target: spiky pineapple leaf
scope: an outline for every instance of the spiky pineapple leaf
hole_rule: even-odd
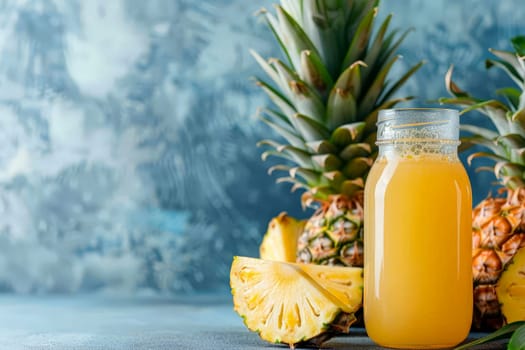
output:
[[[352,95],[356,99],[360,97],[362,89],[362,85],[361,83],[362,79],[361,74],[361,67],[368,67],[364,62],[359,60],[354,62],[343,71],[337,80],[334,86],[334,89],[340,89]]]
[[[316,140],[318,141],[307,142],[306,144],[314,153],[319,154],[329,154],[334,153],[337,151],[337,147],[331,143],[327,140]]]
[[[514,331],[514,332],[509,341],[508,348],[508,350],[525,350],[525,325],[523,325]],[[523,41],[525,38],[522,37]],[[522,44],[525,45],[525,43]]]
[[[504,338],[508,338],[511,334],[521,327],[525,326],[525,321],[518,321],[507,325],[492,333],[488,335],[463,345],[454,348],[454,350],[465,350],[473,347],[479,345],[494,341],[500,339]]]
[[[338,169],[341,167],[342,163],[341,159],[339,159],[336,155],[332,154],[323,154],[321,155],[316,155],[312,157],[312,159],[316,165],[317,164],[321,169],[323,169],[327,171],[333,171]]]
[[[361,177],[357,179],[344,181],[341,186],[341,193],[348,196],[351,196],[358,191],[362,191],[364,188],[364,181]]]
[[[480,102],[482,100],[478,100],[470,97],[446,98],[446,97],[444,98],[439,98],[438,101],[441,104],[459,105],[462,106],[471,106],[476,104]],[[463,112],[465,111],[460,111],[460,115],[465,113]]]
[[[278,149],[282,147],[283,147],[283,145],[274,140],[265,139],[265,140],[258,141],[256,145],[257,147],[268,146],[274,149]]]
[[[384,42],[385,34],[387,33],[390,22],[392,18],[392,14],[389,14],[382,23],[367,51],[366,55],[364,59],[364,62],[373,69],[375,65],[379,65],[380,63],[378,59],[379,55],[383,52],[384,48]],[[368,70],[365,76],[368,75]]]
[[[332,129],[342,124],[354,122],[357,118],[357,99],[359,98],[361,91],[361,67],[367,65],[361,61],[356,61],[344,70],[331,90],[327,104],[327,111],[326,122],[329,128]]]
[[[511,43],[512,43],[514,48],[520,57],[521,56],[525,56],[525,36],[517,36],[511,39]]]
[[[369,131],[374,130],[377,122],[377,118],[380,110],[385,109],[391,108],[401,102],[406,101],[413,99],[412,95],[407,97],[399,98],[390,100],[384,102],[367,115],[365,119],[365,131]],[[375,139],[375,135],[370,141],[365,141],[368,143],[373,143]]]
[[[285,159],[304,166],[308,166],[312,167],[315,165],[311,159],[311,154],[294,147],[290,146],[285,146],[279,150],[273,149],[275,150],[268,150],[262,153],[261,157],[264,162],[268,157],[273,156]]]
[[[281,110],[284,115],[290,115],[297,112],[295,109],[287,97],[286,97],[279,91],[264,81],[260,79],[256,79],[256,82],[268,96],[277,107]]]
[[[260,116],[259,119],[269,126],[279,134],[287,141],[292,145],[296,147],[300,147],[300,146],[305,143],[301,135],[298,135],[290,129],[279,124],[262,116]]]
[[[409,78],[423,66],[426,62],[427,61],[421,61],[418,63],[410,69],[394,84],[387,90],[382,95],[381,100],[377,103],[382,104],[392,97],[394,93],[395,93],[407,82]]]
[[[521,178],[525,169],[525,167],[522,166],[518,164],[509,162],[507,161],[500,161],[502,162],[497,162],[494,168],[494,172],[497,178],[505,177],[514,177]]]
[[[278,42],[280,47],[285,55],[288,61],[288,62],[292,62],[292,59],[288,50],[288,49],[283,42],[281,38],[282,36],[280,27],[279,23],[275,17],[264,9],[260,12],[264,13],[267,23],[268,26],[272,32],[274,36]]]
[[[330,133],[329,132],[324,125],[311,118],[308,116],[301,114],[297,113],[292,116],[293,122],[297,127],[303,138],[307,142],[322,140],[328,138]]]
[[[317,171],[311,169],[298,167],[294,167],[289,170],[290,177],[295,178],[300,177],[303,179],[309,184],[316,184],[320,182],[320,178],[321,174]]]
[[[373,25],[377,12],[377,7],[373,7],[364,17],[359,24],[356,31],[349,48],[345,56],[341,69],[342,70],[347,67],[353,62],[357,61],[363,54],[366,51],[369,38],[372,33]]]
[[[480,158],[480,157],[485,158],[491,159],[498,162],[503,161],[501,162],[506,162],[507,160],[505,157],[490,153],[486,152],[477,152],[468,156],[467,159],[468,164],[471,165],[473,159]]]
[[[472,136],[462,137],[461,140],[460,151],[464,151],[474,145],[481,146],[487,148],[494,153],[500,156],[505,156],[505,150],[497,145],[492,139],[487,139],[478,135],[474,135],[476,136]]]
[[[525,139],[522,135],[518,134],[509,134],[505,135],[502,135],[496,138],[496,143],[501,146],[505,150],[507,158],[512,160],[513,151],[521,148],[525,147]]]
[[[306,114],[319,122],[323,122],[325,113],[325,107],[320,96],[316,90],[311,88],[308,84],[301,80],[297,73],[295,72],[283,62],[277,59],[272,59],[271,64],[275,69],[279,75],[282,91],[286,91],[289,100],[295,108],[298,113]]]
[[[506,61],[502,60],[488,59],[487,58],[485,66],[489,69],[493,67],[497,67],[505,71],[514,82],[519,86],[523,83],[523,79],[516,68],[510,63]],[[496,50],[491,50],[494,52],[499,52]]]
[[[270,78],[276,85],[280,86],[280,81],[279,76],[276,70],[270,65],[268,61],[261,57],[257,52],[253,50],[249,50],[250,54],[254,57],[256,61],[259,65]]]
[[[382,66],[386,62],[392,58],[408,35],[415,29],[411,28],[405,30],[401,36],[392,44],[392,41],[396,38],[397,30],[392,32],[385,40],[382,52],[377,61],[378,66]]]
[[[340,60],[341,55],[340,50],[345,48],[339,44],[341,39],[338,34],[341,30],[341,26],[344,24],[343,11],[340,11],[341,7],[346,5],[342,3],[338,4],[336,11],[329,11],[326,5],[326,1],[301,1],[302,9],[302,26],[304,27],[305,33],[309,36],[319,52],[320,57],[326,65],[327,69],[331,75],[335,76],[339,67],[337,66]]]
[[[503,96],[512,107],[513,110],[517,110],[519,107],[519,102],[521,94],[521,93],[518,89],[510,87],[506,87],[508,88],[504,88],[496,90],[496,94]]]
[[[334,83],[332,77],[323,63],[316,53],[308,50],[301,51],[301,71],[302,75],[301,78],[306,82],[313,88],[317,90],[320,96],[326,96],[327,92],[330,90]]]
[[[282,6],[276,5],[277,16],[281,25],[282,35],[281,39],[283,44],[292,51],[288,50],[290,59],[291,59],[290,63],[296,71],[300,69],[300,55],[303,50],[309,50],[315,52],[319,57],[319,53],[314,45],[301,27],[296,21]]]
[[[339,157],[345,161],[348,161],[356,157],[369,157],[372,151],[370,144],[366,143],[355,143],[347,146],[339,153]]]
[[[288,165],[280,164],[278,164],[270,167],[267,172],[270,175],[277,171],[283,172],[287,172],[288,173],[292,167]]]
[[[465,124],[460,126],[460,130],[463,131],[470,133],[474,135],[479,135],[479,136],[488,140],[491,140],[495,138],[499,135],[498,133],[492,130],[474,125]]]
[[[357,105],[354,96],[349,92],[339,88],[333,88],[328,99],[327,107],[326,120],[328,128],[332,129],[342,124],[355,121],[357,117]]]
[[[449,94],[456,97],[460,99],[458,102],[454,102],[449,99],[442,99],[444,100],[448,100],[448,102],[443,102],[441,103],[460,104],[464,104],[459,101],[465,101],[467,105],[473,104],[475,103],[468,102],[473,99],[469,94],[461,89],[452,79],[453,72],[454,68],[454,65],[451,65],[447,71],[445,77],[445,85]]]
[[[373,162],[372,158],[366,157],[355,157],[348,162],[345,166],[342,171],[345,176],[352,179],[360,177],[365,175],[371,167]]]
[[[506,114],[509,110],[507,106],[497,100],[487,100],[475,104],[468,107],[463,110],[462,114],[475,110],[479,110],[490,118],[497,130],[499,134],[506,134],[509,128],[509,124],[507,119]]]
[[[363,122],[356,122],[354,123],[346,124],[339,127],[332,133],[330,140],[332,143],[338,146],[345,146],[351,143],[355,142],[360,139],[363,132],[366,124]]]
[[[384,65],[380,71],[375,77],[371,85],[362,99],[358,107],[358,115],[363,118],[369,114],[374,108],[376,103],[380,96],[383,91],[384,85],[386,78],[392,67],[394,63],[398,60],[399,56],[395,56],[388,62]]]

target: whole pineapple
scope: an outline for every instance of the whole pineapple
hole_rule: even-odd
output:
[[[467,107],[463,113],[476,109],[490,118],[495,130],[491,130],[472,125],[463,125],[462,129],[471,135],[462,139],[464,147],[478,144],[487,150],[472,154],[468,159],[469,164],[474,158],[483,157],[496,161],[492,168],[506,195],[502,197],[489,197],[482,201],[473,211],[473,262],[474,288],[474,327],[487,330],[501,327],[506,321],[500,307],[505,296],[496,294],[497,284],[506,266],[510,263],[520,247],[525,246],[525,37],[517,37],[512,40],[515,52],[489,50],[497,58],[486,60],[487,69],[494,66],[504,70],[518,87],[507,87],[496,91],[504,100],[480,100],[461,90],[452,80],[452,66],[446,76],[446,85],[449,93],[455,97],[441,99],[442,103],[453,104]]]
[[[291,182],[294,190],[300,188],[306,190],[302,200],[305,205],[317,205],[318,210],[306,224],[303,234],[299,237],[298,262],[338,265],[363,266],[362,234],[363,230],[363,190],[366,177],[376,155],[376,123],[378,111],[411,98],[392,98],[394,94],[423,63],[411,67],[398,81],[388,81],[387,76],[398,57],[395,52],[409,31],[398,37],[396,31],[389,31],[390,15],[374,30],[378,1],[362,0],[326,0],[312,1],[283,0],[276,7],[277,16],[265,11],[266,19],[286,57],[286,62],[273,58],[266,60],[256,53],[251,52],[270,79],[270,83],[257,78],[258,84],[269,96],[278,109],[261,109],[261,119],[283,137],[284,141],[264,140],[259,143],[270,147],[261,157],[276,156],[285,159],[285,163],[271,167],[269,172],[280,171],[285,173],[277,182]]]

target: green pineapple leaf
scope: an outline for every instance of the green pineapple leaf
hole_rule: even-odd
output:
[[[293,125],[296,125],[298,130],[301,134],[304,140],[308,142],[326,139],[329,135],[329,132],[324,125],[311,118],[308,116],[301,114],[297,113],[292,116]]]
[[[346,122],[352,122],[356,120],[357,107],[356,106],[356,101],[353,95],[346,90],[339,88],[334,88],[331,92],[328,100],[326,117],[328,129],[332,129]]]
[[[506,87],[508,88],[504,88],[496,90],[497,94],[504,97],[507,101],[513,108],[516,111],[519,107],[519,102],[521,93],[518,89],[511,87]]]
[[[294,146],[298,146],[303,145],[304,141],[300,135],[298,135],[289,129],[264,117],[260,117],[260,119],[274,130],[290,143],[290,144]]]
[[[257,79],[256,82],[268,96],[277,107],[281,110],[284,115],[289,115],[297,112],[291,103],[281,92],[277,90],[267,83],[261,80]]]
[[[296,71],[300,69],[300,55],[303,50],[307,50],[315,52],[319,56],[317,49],[301,27],[297,22],[282,6],[276,5],[277,15],[279,22],[281,25],[282,42],[287,48],[288,54],[289,52],[290,63]]]
[[[394,30],[387,38],[384,43],[383,50],[377,61],[378,65],[382,66],[385,62],[392,58],[397,51],[400,46],[405,39],[414,29],[410,28],[405,30],[401,36],[392,44],[392,42],[395,38],[397,34],[398,30]]]
[[[366,143],[354,143],[356,144],[351,144],[346,147],[340,152],[339,157],[345,161],[348,161],[356,157],[365,157],[370,156],[371,152],[372,152],[370,144]]]
[[[474,135],[477,135],[481,137],[486,139],[491,140],[495,138],[499,135],[498,133],[492,130],[474,125],[471,125],[465,124],[460,126],[460,131],[465,131]]]
[[[273,143],[265,139],[258,145],[267,147],[262,156],[263,160],[273,155],[285,159],[283,166],[272,167],[271,171],[289,171],[284,182],[292,182],[295,188],[306,188],[314,198],[321,199],[331,195],[354,190],[360,186],[346,181],[359,180],[363,183],[369,169],[364,159],[374,160],[377,155],[375,123],[379,109],[392,108],[398,103],[409,100],[413,97],[390,98],[422,64],[413,65],[400,79],[389,79],[392,67],[398,58],[397,49],[410,30],[403,33],[390,29],[392,15],[388,15],[375,27],[379,1],[367,0],[281,0],[271,13],[265,10],[260,11],[284,54],[282,59],[264,57],[253,51],[251,53],[268,78],[256,79],[257,85],[263,90],[276,107],[259,111],[259,118],[283,138]],[[314,183],[315,177],[310,172],[308,182],[300,176],[298,170],[292,171],[299,179],[289,175],[294,166],[300,169],[311,169],[323,175]],[[357,174],[358,178],[348,178],[342,173]],[[354,157],[356,170],[348,169]],[[312,156],[324,160],[321,165],[313,160]],[[331,174],[340,174],[332,181],[328,178]],[[305,164],[305,154],[311,155]]]
[[[489,69],[493,67],[497,67],[501,69],[507,73],[518,86],[519,86],[523,83],[520,74],[516,69],[513,64],[512,64],[507,61],[501,60],[487,59],[485,64],[487,69]],[[493,53],[499,51],[495,50],[492,50]],[[516,57],[513,58],[517,61]]]
[[[516,331],[515,330],[509,342],[508,346],[508,350],[525,350],[525,325],[521,325]]]
[[[494,142],[483,137],[478,135],[473,135],[475,136],[462,137],[461,142],[461,146],[460,151],[464,151],[472,146],[477,145],[487,148],[497,155],[501,156],[505,156],[505,150],[501,147],[500,147]]]
[[[301,78],[306,82],[313,88],[323,97],[325,97],[327,93],[334,83],[332,77],[323,63],[316,53],[308,50],[304,50],[301,54],[301,70],[302,74]]]
[[[317,154],[325,154],[334,153],[337,151],[337,147],[331,143],[327,140],[319,140],[317,141],[307,142],[306,144],[311,150]]]
[[[385,49],[385,36],[388,30],[389,25],[392,18],[392,13],[386,17],[386,18],[381,25],[378,31],[365,56],[364,61],[368,66],[373,65],[371,68],[373,69],[375,65],[379,65],[382,63],[377,61],[379,56]]]
[[[331,140],[332,143],[338,146],[345,146],[360,139],[365,127],[365,122],[355,122],[357,123],[346,124],[339,127],[332,133]]]
[[[392,95],[400,89],[416,71],[417,71],[427,62],[425,61],[421,61],[409,70],[391,87],[383,94],[381,99],[379,103],[381,104],[385,102],[392,97]]]
[[[329,172],[332,171],[336,170],[340,168],[342,164],[341,160],[335,155],[333,154],[323,154],[321,155],[316,155],[312,157],[313,162],[319,165],[320,168],[324,169]]]
[[[497,340],[507,338],[514,332],[519,328],[525,328],[525,321],[518,321],[507,325],[492,333],[484,337],[480,338],[468,343],[455,348],[453,350],[463,350],[471,348],[475,346],[483,344]],[[515,349],[508,349],[511,350],[517,350]],[[516,349],[521,349],[520,347]]]
[[[318,172],[311,169],[296,167],[292,167],[289,171],[290,176],[295,179],[295,178],[299,177],[305,180],[308,184],[312,184],[312,183],[316,184],[320,182],[320,178],[321,174]]]
[[[365,175],[371,167],[373,162],[370,158],[366,157],[355,157],[347,163],[343,170],[343,174],[349,178],[358,178]]]
[[[517,36],[513,38],[512,37],[511,41],[517,53],[521,56],[525,56],[525,36]]]
[[[470,166],[473,160],[480,157],[487,158],[493,160],[497,162],[506,162],[507,160],[505,157],[490,153],[486,152],[477,152],[468,156],[467,161]]]

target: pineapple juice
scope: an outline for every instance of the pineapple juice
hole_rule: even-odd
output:
[[[365,192],[365,280],[364,293],[365,325],[370,338],[382,346],[398,348],[438,348],[455,346],[466,338],[470,328],[473,308],[471,257],[472,246],[471,225],[471,195],[468,177],[457,156],[457,142],[434,140],[404,140],[400,143],[384,145],[379,141],[380,153],[368,176]]]

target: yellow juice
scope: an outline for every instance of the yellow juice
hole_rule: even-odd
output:
[[[469,180],[463,166],[456,157],[447,157],[443,155],[420,154],[379,158],[372,168],[367,180],[365,192],[365,284],[364,294],[365,323],[368,334],[374,341],[382,346],[403,348],[437,348],[454,346],[464,340],[468,334],[472,318],[471,219],[471,197]]]

